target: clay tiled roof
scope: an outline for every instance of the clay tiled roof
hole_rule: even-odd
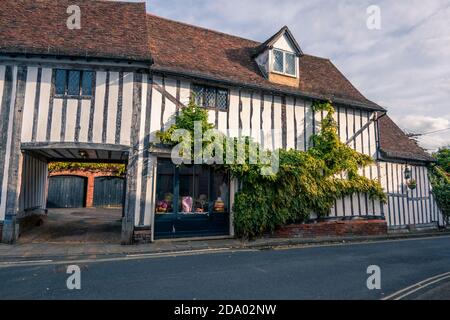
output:
[[[146,12],[145,3],[130,3],[106,1],[79,0],[75,1],[67,0],[0,0],[0,53],[20,53],[46,55],[63,55],[77,57],[121,59],[136,61],[151,61],[147,43]],[[81,30],[69,30],[66,24],[68,17],[67,8],[75,3],[81,10]]]
[[[254,87],[321,99],[328,99],[338,103],[348,104],[378,110],[383,110],[381,107],[365,98],[329,60],[308,55],[301,55],[299,68],[300,80],[300,88],[294,88],[269,82],[262,74],[253,57],[262,44],[258,42],[170,20],[152,15],[148,15],[149,44],[154,62],[153,68],[160,71],[171,72],[234,84]]]
[[[116,59],[149,63],[153,60],[152,70],[173,73],[191,77],[222,82],[230,84],[319,99],[328,99],[334,102],[376,110],[385,110],[364,97],[329,60],[304,54],[300,56],[299,68],[300,82],[299,87],[295,88],[271,83],[262,74],[252,56],[269,42],[262,43],[146,14],[145,4],[110,1],[77,0],[76,4],[81,8],[81,30],[69,30],[66,25],[68,15],[66,11],[68,6],[75,3],[70,0],[0,0],[0,54],[27,54]],[[433,160],[428,154],[406,135],[388,116],[380,118],[380,142],[382,154],[388,158],[408,159],[428,162]]]
[[[407,137],[405,133],[387,116],[379,118],[380,142],[380,146],[383,157],[390,158],[409,160],[415,160],[427,162],[431,162],[435,160],[414,141]]]

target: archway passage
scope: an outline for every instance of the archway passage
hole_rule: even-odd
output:
[[[43,151],[27,150],[24,154],[22,180],[22,188],[20,196],[22,205],[20,220],[20,228],[19,243],[112,243],[117,244],[121,243],[122,220],[125,201],[125,176],[127,164],[123,159],[127,159],[127,155],[105,150],[73,150],[50,149]],[[37,192],[42,194],[39,198],[39,203],[32,201],[32,194]],[[96,155],[87,159],[69,155]],[[49,155],[65,155],[57,158]]]

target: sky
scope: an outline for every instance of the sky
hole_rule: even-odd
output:
[[[305,53],[330,59],[351,82],[369,99],[386,108],[391,116],[401,128],[410,133],[427,133],[450,127],[450,0],[366,0],[206,0],[147,0],[147,10],[154,14],[175,20],[184,22],[263,42],[285,25],[289,27]],[[419,143],[428,150],[433,151],[441,147],[450,145],[450,130],[420,137]],[[373,12],[366,12],[371,5],[376,5],[380,10],[380,29],[368,29],[367,20],[372,17]]]

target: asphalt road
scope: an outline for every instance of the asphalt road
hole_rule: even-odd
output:
[[[287,299],[380,299],[425,279],[450,271],[450,237],[333,246],[257,251],[244,251],[182,256],[156,257],[131,260],[120,260],[101,262],[89,261],[77,264],[81,267],[81,290],[68,290],[66,284],[67,277],[67,264],[54,264],[34,266],[18,266],[0,267],[0,299],[180,299],[187,300],[200,299],[264,299],[268,300]],[[437,299],[450,299],[450,286],[445,283],[438,283],[428,290],[418,292],[410,298]],[[366,284],[368,276],[367,268],[372,265],[378,265],[381,270],[381,290],[369,290]]]

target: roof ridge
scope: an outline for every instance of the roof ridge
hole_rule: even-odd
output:
[[[303,57],[304,56],[310,57],[323,60],[328,61],[332,62],[331,61],[331,59],[329,58],[317,56],[309,54],[307,54],[303,53]]]
[[[164,20],[180,24],[202,30],[207,31],[218,34],[243,40],[255,43],[255,45],[259,45],[263,43],[262,42],[250,39],[224,32],[196,25],[189,23],[171,19],[157,15],[156,14],[147,12],[147,16],[151,16]]]
[[[380,111],[384,109],[366,98],[329,60],[331,59],[301,54],[305,57],[299,59],[304,66],[303,77],[298,86],[293,87],[285,86],[271,82],[264,77],[254,58],[254,51],[258,49],[259,42],[183,22],[176,21],[147,12],[147,22],[149,26],[149,43],[155,63],[153,68],[161,72],[179,73],[187,76],[204,77],[212,81],[228,81],[234,85],[247,85],[272,90],[284,90],[291,93],[295,92],[311,98],[323,99],[332,99],[338,103],[347,104]],[[191,42],[199,41],[200,48]]]

